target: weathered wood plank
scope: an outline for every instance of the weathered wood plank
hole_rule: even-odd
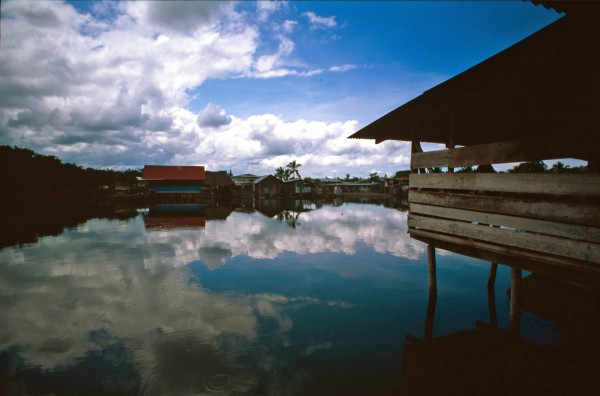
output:
[[[452,167],[473,166],[484,164],[496,164],[564,158],[576,158],[585,159],[589,154],[585,147],[580,147],[568,142],[555,143],[540,139],[535,140],[527,139],[517,139],[508,141],[441,150],[417,153],[413,153],[411,160],[411,168],[442,167]]]
[[[596,227],[600,224],[600,205],[585,205],[559,202],[537,201],[519,198],[511,198],[449,193],[433,191],[419,191],[411,189],[408,197],[410,205],[414,203],[441,206],[447,208],[465,209],[489,213],[503,214],[564,223]]]
[[[592,174],[581,175],[565,174],[495,174],[473,173],[442,173],[438,174],[410,174],[409,184],[411,188],[462,190],[489,191],[508,193],[533,194],[544,194],[562,196],[595,197],[600,198],[600,175]]]
[[[451,251],[456,253],[478,258],[486,261],[515,266],[534,272],[557,278],[563,281],[591,288],[600,289],[600,266],[590,263],[582,262],[555,256],[547,255],[537,252],[524,251],[519,249],[470,239],[437,233],[425,230],[411,229],[410,236],[427,244],[432,244],[439,248]]]
[[[409,229],[421,229],[490,242],[503,245],[561,256],[600,264],[600,245],[595,243],[576,241],[557,237],[512,231],[504,229],[456,221],[430,218],[417,215],[409,214],[408,223]]]
[[[425,168],[440,167],[448,167],[449,154],[449,150],[435,150],[435,151],[412,153],[411,158],[411,169]]]
[[[411,214],[419,214],[455,220],[480,223],[502,227],[506,227],[513,228],[524,231],[538,233],[571,239],[596,243],[600,243],[600,228],[573,225],[555,222],[531,219],[515,216],[509,216],[470,210],[458,209],[412,203],[410,207]]]

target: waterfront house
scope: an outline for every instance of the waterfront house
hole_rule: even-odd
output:
[[[375,182],[361,182],[363,183],[355,182],[341,182],[336,184],[337,190],[343,193],[359,193],[380,192],[382,184]]]
[[[548,273],[557,268],[573,269],[567,276],[594,283],[600,273],[600,174],[600,96],[600,4],[593,2],[551,2],[540,2],[566,15],[525,39],[458,75],[438,85],[356,132],[349,138],[374,139],[378,143],[388,140],[412,141],[408,228],[411,237],[427,242],[431,259],[435,265],[435,248],[441,248],[491,261]],[[580,174],[454,173],[454,168],[475,166],[480,170],[490,170],[491,164],[573,158],[587,161],[588,173]],[[446,149],[423,152],[421,142],[444,144]],[[447,173],[433,173],[433,168],[445,168]]]
[[[254,180],[253,187],[253,191],[255,195],[259,198],[268,198],[277,197],[281,195],[283,184],[281,180],[272,175],[265,175],[267,176],[262,176]]]
[[[260,177],[256,175],[250,174],[242,174],[240,175],[232,176],[231,178],[234,184],[234,194],[239,198],[250,198],[253,196],[254,186],[254,181]]]
[[[145,165],[143,171],[143,178],[148,184],[148,189],[151,197],[164,203],[181,201],[185,202],[198,201],[202,183],[205,179],[205,170],[203,166],[175,166]]]
[[[293,179],[283,181],[283,188],[282,192],[286,195],[309,194],[312,190],[312,183],[306,181],[302,179],[293,178]]]
[[[407,195],[409,188],[409,177],[404,177],[400,178],[384,178],[384,192],[388,194],[395,195]]]
[[[232,179],[226,171],[205,171],[205,180],[202,184],[201,194],[203,198],[231,198],[235,184]]]

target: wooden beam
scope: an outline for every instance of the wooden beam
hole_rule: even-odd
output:
[[[554,256],[550,256],[535,252],[525,251],[510,247],[428,231],[411,229],[410,236],[426,244],[433,244],[438,248],[459,254],[480,259],[517,267],[529,271],[542,274],[569,283],[579,286],[600,290],[600,267],[596,265]]]
[[[583,148],[567,141],[556,142],[540,139],[518,139],[508,141],[491,143],[458,148],[451,148],[426,152],[414,153],[411,158],[411,168],[434,167],[444,167],[453,168],[457,167],[520,162],[567,158],[586,159],[590,156],[589,149]]]
[[[551,236],[512,231],[504,229],[450,220],[430,218],[418,215],[409,214],[408,220],[409,234],[414,229],[420,229],[489,242],[501,245],[559,256],[600,264],[600,245],[595,243],[577,241]]]
[[[596,227],[600,224],[600,205],[587,205],[564,202],[554,202],[516,198],[460,194],[432,191],[418,191],[411,189],[408,198],[410,205],[417,204],[437,205],[441,207],[463,209],[509,215],[513,215],[530,218]]]
[[[532,219],[516,216],[512,216],[468,210],[450,208],[412,203],[410,206],[410,213],[462,221],[512,228],[517,230],[531,232],[596,243],[600,243],[600,228],[581,226],[548,221]]]
[[[449,159],[449,154],[448,150],[434,150],[436,151],[422,152],[413,152],[411,156],[411,169],[425,168],[430,167],[448,167]]]
[[[496,174],[459,173],[455,174],[409,174],[409,184],[411,188],[459,190],[468,190],[526,194],[543,194],[563,196],[594,197],[600,198],[600,175],[592,174],[579,175],[569,174]]]

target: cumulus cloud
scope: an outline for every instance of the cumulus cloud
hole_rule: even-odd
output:
[[[215,128],[227,125],[231,122],[231,117],[226,114],[224,109],[219,106],[209,103],[198,115],[197,122],[200,127],[208,127]]]
[[[267,17],[287,8],[286,16],[277,23],[260,24],[260,18],[248,18],[247,11],[239,12],[234,2],[96,2],[89,13],[78,12],[72,5],[62,2],[2,1],[0,66],[0,144],[23,146],[85,166],[136,168],[148,163],[181,164],[203,164],[212,170],[233,169],[234,173],[244,173],[247,162],[260,162],[258,172],[269,173],[293,158],[302,158],[306,172],[320,177],[326,170],[316,168],[325,162],[332,167],[353,164],[359,166],[361,156],[378,153],[387,165],[398,166],[398,155],[387,156],[390,147],[408,153],[406,145],[390,144],[375,146],[372,142],[347,141],[346,137],[360,127],[356,121],[344,120],[333,122],[310,121],[305,118],[290,121],[265,109],[242,118],[228,112],[224,106],[211,103],[201,110],[192,111],[189,107],[191,100],[202,94],[198,89],[208,80],[235,78],[264,79],[283,77],[307,78],[320,74],[345,72],[357,67],[349,64],[310,68],[296,56],[296,44],[291,34],[300,28],[300,19],[308,18],[313,25],[335,26],[335,17],[323,18],[309,12],[294,20],[288,8],[278,2],[257,4],[257,9]],[[357,168],[346,170],[354,174],[365,171]],[[267,46],[264,36],[272,32]]]

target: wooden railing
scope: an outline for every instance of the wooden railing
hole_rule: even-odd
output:
[[[466,254],[508,264],[526,261],[582,269],[600,274],[600,174],[522,174],[462,173],[410,174],[409,202],[410,206],[408,225],[410,235],[439,247],[454,247]],[[431,161],[417,166],[432,166]]]

